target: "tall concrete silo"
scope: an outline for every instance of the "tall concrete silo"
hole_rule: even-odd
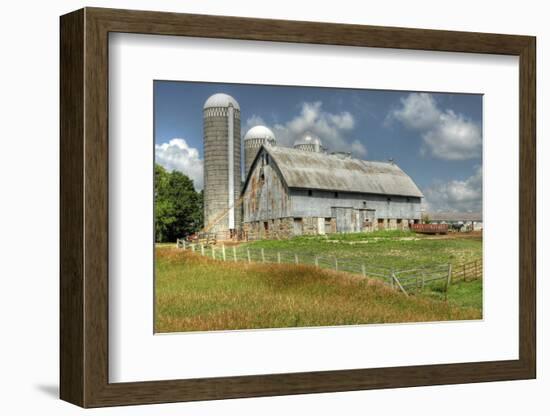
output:
[[[245,174],[245,178],[247,177],[252,163],[254,160],[259,150],[262,145],[276,145],[276,139],[274,133],[268,128],[259,124],[258,126],[253,127],[245,134],[244,139]]]
[[[206,228],[211,227],[209,231],[216,234],[217,238],[224,239],[231,237],[235,231],[241,228],[241,209],[238,203],[241,187],[241,153],[240,110],[239,104],[234,98],[227,94],[217,93],[208,98],[203,106],[204,136],[204,220]]]
[[[309,132],[306,132],[298,139],[294,143],[294,148],[305,151],[314,152],[325,152],[326,149],[322,145],[321,139],[315,135]]]

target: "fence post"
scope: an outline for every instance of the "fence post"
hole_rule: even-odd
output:
[[[424,289],[424,285],[426,277],[426,273],[422,272],[422,284],[421,288]]]
[[[226,255],[225,246],[223,242],[222,245],[222,257],[223,261],[226,261]]]
[[[184,251],[186,248],[186,244],[185,240],[182,240],[182,244]]]
[[[315,261],[314,259],[315,263],[315,266],[318,267],[319,267],[318,258],[319,257],[315,256]]]
[[[281,259],[280,252],[277,252],[277,259],[279,264],[281,263]]]
[[[366,269],[364,264],[362,264],[361,267],[361,269],[363,277],[366,277]]]
[[[261,248],[261,252],[262,262],[265,263],[265,255],[264,248]]]
[[[466,281],[466,265],[464,262],[463,267],[463,280]]]
[[[201,255],[204,256],[205,254],[204,250],[204,246],[203,244],[199,245],[201,246]]]
[[[195,244],[191,244],[191,248],[194,253],[195,251]]]
[[[408,294],[393,271],[392,272],[391,277],[393,282],[394,282],[398,285],[399,289],[403,292],[404,295],[408,297]],[[393,287],[393,283],[392,283],[392,287]]]
[[[390,271],[390,285],[393,290],[394,287],[394,271],[392,268]]]
[[[212,246],[212,257],[215,261],[215,248],[216,247]]]
[[[234,262],[238,262],[237,261],[236,249],[234,245],[233,248],[233,254]]]
[[[448,297],[448,293],[449,287],[452,282],[452,265],[450,262],[448,265],[448,270],[446,282],[445,287],[445,301],[447,301]]]
[[[335,259],[335,271],[338,271],[338,260],[336,256]]]
[[[178,238],[176,241],[176,248],[179,248],[180,244],[180,240]]]
[[[299,264],[299,259],[297,254],[295,254],[295,264]]]
[[[248,263],[251,263],[251,259],[250,252],[249,248],[247,248],[247,255]]]

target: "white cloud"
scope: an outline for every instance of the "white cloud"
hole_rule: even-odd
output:
[[[367,153],[367,149],[364,145],[363,143],[358,140],[355,140],[351,143],[350,148],[351,152],[357,156],[366,157]]]
[[[355,120],[352,114],[346,111],[338,113],[331,113],[323,111],[321,101],[315,102],[306,102],[302,103],[299,114],[290,120],[284,123],[277,123],[272,126],[267,126],[272,129],[277,139],[278,144],[282,146],[292,146],[295,140],[305,133],[310,132],[316,135],[321,139],[323,146],[327,148],[331,151],[347,151],[349,148],[356,156],[365,157],[367,153],[366,146],[358,140],[351,139],[348,136],[355,126]],[[261,117],[253,116],[246,121],[246,127],[258,124],[263,124]]]
[[[425,203],[428,211],[465,212],[480,212],[482,209],[482,171],[481,167],[477,167],[475,173],[464,181],[454,180],[443,183],[437,183],[426,189],[423,192],[426,198]]]
[[[438,159],[451,160],[462,160],[475,158],[481,155],[482,136],[480,126],[460,114],[448,109],[444,111],[440,109],[432,95],[425,93],[412,93],[401,99],[401,107],[390,112],[386,121],[397,120],[407,128],[419,131],[423,140],[423,145],[421,149],[421,154],[428,154]]]
[[[247,133],[249,129],[255,126],[261,125],[265,125],[263,118],[257,115],[253,115],[247,119],[245,123],[244,127],[241,131],[243,135]]]
[[[439,120],[440,112],[432,95],[425,93],[413,93],[404,98],[401,99],[402,107],[391,112],[390,117],[395,119],[404,124],[407,128],[419,130],[431,129]]]
[[[179,171],[183,173],[193,180],[196,189],[200,191],[203,187],[203,160],[199,158],[199,153],[197,149],[189,146],[184,138],[173,138],[167,143],[155,144],[155,161],[170,171],[175,170]]]
[[[425,148],[429,149],[430,153],[437,158],[449,160],[461,160],[475,158],[481,156],[481,146],[482,142],[481,135],[481,131],[479,126],[466,119],[461,115],[448,110],[440,115],[440,121],[430,130],[423,134]]]

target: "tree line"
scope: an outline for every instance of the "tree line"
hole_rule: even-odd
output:
[[[154,193],[155,201],[155,238],[156,242],[173,242],[177,239],[200,230],[203,226],[203,191],[199,192],[195,191],[193,181],[187,176],[180,172],[175,170],[170,172],[160,165],[155,163]]]

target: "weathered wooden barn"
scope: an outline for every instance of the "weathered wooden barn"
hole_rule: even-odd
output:
[[[248,239],[269,238],[286,238],[297,235],[366,231],[380,229],[405,229],[410,222],[419,222],[421,217],[421,199],[423,195],[412,179],[393,162],[380,162],[359,160],[343,154],[333,154],[274,146],[262,146],[253,162],[243,188],[243,230]]]

